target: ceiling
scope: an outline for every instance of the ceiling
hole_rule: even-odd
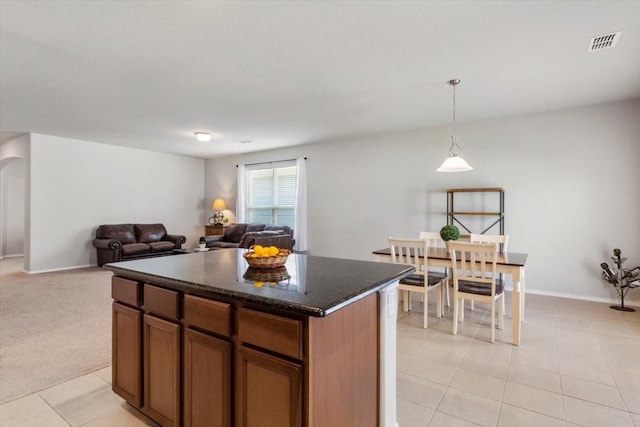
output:
[[[589,105],[640,97],[640,1],[344,1],[338,2],[320,1],[19,1],[1,0],[0,9],[0,129],[3,143],[25,131],[206,158],[293,145],[450,124],[453,92],[446,81],[455,77],[463,80],[456,89],[457,123]],[[586,50],[591,37],[622,30],[616,47],[590,53]],[[210,142],[198,142],[192,133],[205,130],[215,135]]]

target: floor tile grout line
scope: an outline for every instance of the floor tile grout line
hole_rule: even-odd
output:
[[[51,405],[44,397],[40,395],[40,393],[46,390],[48,390],[48,388],[35,393],[32,393],[36,395],[43,401],[44,401],[47,406],[61,419],[70,427],[72,427],[72,424],[61,414],[56,410],[56,408]]]

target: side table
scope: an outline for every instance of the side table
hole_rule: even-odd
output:
[[[205,225],[205,236],[209,236],[220,235],[224,234],[224,230],[226,226]]]

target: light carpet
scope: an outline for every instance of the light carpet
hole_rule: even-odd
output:
[[[111,363],[111,304],[110,287],[112,272],[97,267],[77,269],[29,275],[23,272],[23,257],[0,259],[0,403],[7,402],[107,366]]]

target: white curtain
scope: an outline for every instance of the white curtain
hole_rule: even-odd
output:
[[[246,169],[245,165],[237,165],[237,186],[236,209],[236,223],[242,223],[246,222]]]
[[[295,249],[298,251],[306,251],[308,247],[307,216],[307,201],[306,178],[306,161],[303,157],[296,160],[297,166],[296,199],[295,226],[294,232],[295,244]]]

